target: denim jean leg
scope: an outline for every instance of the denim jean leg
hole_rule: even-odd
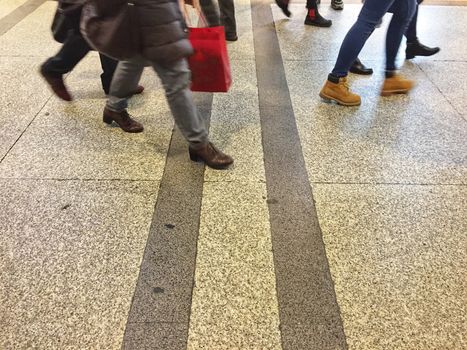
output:
[[[343,77],[347,76],[349,70],[354,61],[355,61],[367,40],[384,15],[395,0],[366,0],[356,22],[349,31],[344,39],[334,68],[332,72],[333,75],[339,77]]]
[[[110,88],[109,98],[106,105],[108,109],[118,112],[125,110],[128,106],[128,99],[131,94],[136,88],[140,80],[144,67],[143,63],[130,61],[123,61],[119,62],[112,81]]]
[[[389,26],[386,38],[386,71],[396,71],[396,58],[404,33],[406,33],[408,26],[416,10],[417,6],[416,0],[396,0],[392,7],[393,16]]]

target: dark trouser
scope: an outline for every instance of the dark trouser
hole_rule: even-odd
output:
[[[317,1],[315,0],[307,0],[306,8],[309,9],[317,9]]]
[[[412,43],[417,41],[417,31],[416,26],[417,28],[418,10],[418,5],[423,2],[423,0],[417,0],[418,4],[416,8],[415,13],[412,18],[405,34],[408,43]]]
[[[43,65],[43,70],[50,75],[60,76],[71,72],[78,63],[92,50],[81,34],[79,28],[79,22],[81,14],[80,12],[69,17],[69,19],[73,25],[73,28],[70,32],[66,40],[57,54],[46,61]],[[119,62],[104,55],[100,54],[101,65],[103,70],[101,77],[102,86],[106,94],[108,94],[113,75],[118,63]]]
[[[228,33],[235,34],[237,33],[235,13],[234,0],[218,0],[219,4],[221,21],[223,26],[225,27],[225,32]]]
[[[388,29],[386,37],[386,71],[392,71],[396,70],[395,61],[402,38],[413,15],[417,5],[416,0],[366,0],[358,17],[357,21],[348,32],[343,42],[334,68],[332,74],[337,77],[342,77],[347,76],[349,69],[358,56],[366,41],[382,18],[388,12],[392,12],[393,16]]]

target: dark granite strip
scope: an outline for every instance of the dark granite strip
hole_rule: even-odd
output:
[[[24,4],[19,7],[6,16],[0,19],[0,35],[4,34],[27,16],[36,10],[41,5],[47,1],[45,0],[29,0]]]
[[[270,218],[280,317],[283,350],[328,350],[347,349],[346,339],[327,258],[308,176],[296,124],[278,40],[271,12],[270,3],[259,0],[252,0],[252,12],[260,110]]]
[[[177,129],[173,135],[168,152],[167,161],[160,187],[152,223],[128,320],[122,349],[132,349],[185,350],[187,346],[195,268],[204,177],[204,166],[188,161],[187,143]],[[195,101],[201,114],[209,121],[212,107],[212,94],[196,94]]]

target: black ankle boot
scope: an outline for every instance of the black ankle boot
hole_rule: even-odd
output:
[[[332,25],[332,21],[326,19],[320,15],[317,9],[309,9],[304,23],[305,25],[309,25],[321,27],[329,27]]]
[[[354,62],[350,68],[350,72],[355,74],[364,75],[369,75],[373,74],[373,69],[371,68],[366,67],[360,60],[358,57]]]
[[[431,48],[426,46],[422,44],[417,40],[416,41],[408,43],[407,42],[406,55],[406,59],[412,59],[417,56],[431,56],[439,52],[441,48],[437,47]]]

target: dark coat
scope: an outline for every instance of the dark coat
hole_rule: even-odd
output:
[[[147,60],[162,63],[170,63],[193,54],[193,49],[188,38],[188,30],[179,6],[178,0],[134,0],[130,3],[120,0],[91,0],[85,6],[82,19],[82,32],[88,42],[98,50],[112,57],[119,59],[131,59],[131,57],[142,57]],[[131,9],[131,20],[123,19],[116,14],[125,12],[119,9]]]
[[[149,60],[166,62],[175,61],[193,54],[193,49],[188,39],[188,30],[179,7],[179,0],[134,0],[139,26],[141,40],[140,44],[142,56]]]

